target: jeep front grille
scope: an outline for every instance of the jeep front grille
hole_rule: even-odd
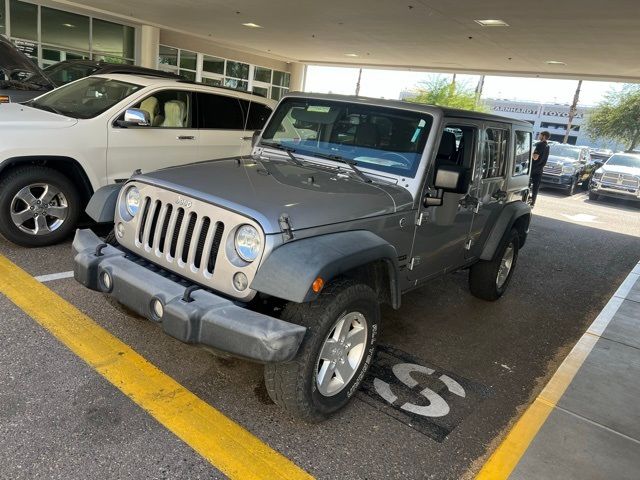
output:
[[[250,284],[254,277],[261,258],[249,264],[238,257],[233,246],[235,232],[240,225],[247,224],[254,226],[261,234],[264,246],[265,238],[259,225],[251,219],[209,203],[186,197],[161,188],[136,182],[140,191],[141,205],[138,215],[131,219],[123,218],[122,207],[118,207],[116,221],[124,224],[124,235],[118,238],[119,243],[137,255],[165,269],[192,281],[239,299],[248,300],[256,293],[250,289],[240,292],[233,285],[233,276],[238,272],[244,272]]]
[[[202,266],[206,266],[203,272],[213,275],[225,224],[220,221],[212,221],[211,217],[199,215],[194,211],[186,213],[184,208],[180,207],[176,208],[171,204],[164,204],[159,200],[155,200],[148,196],[143,199],[143,205],[136,235],[138,247],[147,251],[163,255],[171,261],[175,261],[179,267],[186,268],[192,271],[200,271]]]

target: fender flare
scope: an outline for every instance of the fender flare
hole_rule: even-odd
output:
[[[518,219],[524,216],[528,216],[525,231],[528,231],[529,222],[531,213],[531,209],[529,205],[523,202],[515,202],[507,204],[494,224],[484,244],[482,252],[480,256],[480,260],[492,260],[506,232],[509,232]]]
[[[310,302],[319,296],[312,289],[312,283],[319,277],[327,282],[344,272],[378,261],[384,261],[389,276],[390,296],[393,308],[400,308],[400,289],[398,279],[398,262],[396,249],[386,241],[371,232],[359,230],[329,234],[292,241],[277,248],[264,260],[251,284],[251,288],[261,293],[297,303]]]
[[[124,185],[124,183],[118,183],[116,184],[111,184],[98,189],[91,198],[85,210],[89,217],[98,223],[114,223],[115,209],[120,191]]]

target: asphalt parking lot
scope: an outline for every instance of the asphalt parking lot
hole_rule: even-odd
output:
[[[194,394],[317,478],[363,479],[396,478],[470,478],[517,416],[537,393],[640,257],[640,206],[614,200],[589,201],[583,192],[569,198],[558,192],[543,190],[536,206],[528,242],[523,250],[508,294],[496,303],[483,302],[469,295],[466,272],[450,275],[406,296],[400,311],[385,310],[380,353],[369,378],[350,406],[324,424],[310,425],[291,419],[270,401],[263,384],[261,367],[244,361],[219,358],[166,336],[155,324],[129,315],[97,293],[86,290],[70,278],[44,278],[47,286]],[[0,478],[224,478],[223,474],[118,390],[5,297],[0,297]],[[41,250],[22,250],[0,239],[0,253],[33,276],[67,273],[72,269],[70,242]],[[420,384],[411,388],[401,383],[390,369],[398,363],[410,364]],[[428,402],[424,397],[426,387],[437,393],[442,402]]]

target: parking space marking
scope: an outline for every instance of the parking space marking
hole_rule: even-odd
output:
[[[68,348],[169,430],[207,460],[216,468],[232,479],[311,479],[309,474],[213,407],[205,402],[153,365],[127,345],[101,327],[71,304],[4,257],[0,254],[0,292],[52,334]]]
[[[66,271],[68,272],[64,272],[35,276],[34,279],[42,283],[69,278],[73,278],[75,272],[71,271]]]
[[[515,424],[502,442],[489,458],[477,475],[476,480],[503,480],[509,477],[544,423],[554,409],[589,354],[617,311],[621,304],[620,300],[614,295],[568,355],[539,395]],[[625,282],[635,275],[630,273]]]

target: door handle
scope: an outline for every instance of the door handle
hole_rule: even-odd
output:
[[[182,135],[181,136],[177,136],[177,139],[180,140],[194,140],[195,138],[194,136]]]

